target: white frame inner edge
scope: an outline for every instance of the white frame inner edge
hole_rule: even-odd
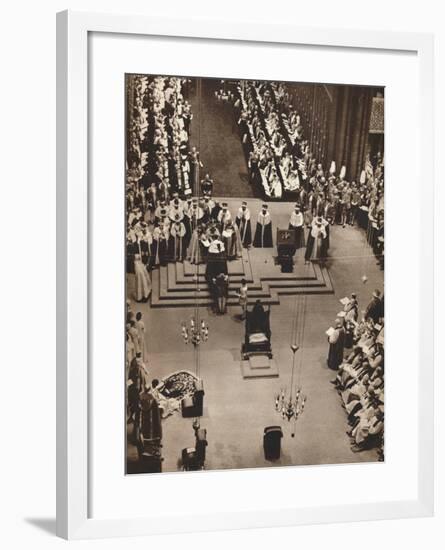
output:
[[[271,24],[196,18],[179,19],[124,15],[111,15],[65,11],[57,15],[57,534],[65,538],[86,538],[287,525],[327,522],[426,516],[433,513],[434,490],[433,435],[433,239],[433,57],[433,37],[428,34],[298,28],[290,24]],[[89,499],[88,360],[89,355],[88,198],[88,37],[90,32],[105,33],[215,39],[377,50],[415,52],[418,59],[420,89],[418,138],[420,142],[420,159],[422,170],[422,192],[418,196],[420,201],[421,231],[418,272],[421,286],[420,315],[426,322],[419,323],[419,374],[418,379],[418,496],[416,500],[329,506],[280,510],[272,506],[269,510],[200,515],[190,512],[180,520],[172,521],[168,515],[156,517],[156,521],[145,518],[96,519],[89,517],[88,503]]]

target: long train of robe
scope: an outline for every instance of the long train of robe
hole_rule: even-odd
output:
[[[134,262],[135,276],[135,295],[136,301],[140,301],[145,300],[150,296],[152,287],[151,283],[151,279],[146,267],[142,262],[139,255],[136,255]]]

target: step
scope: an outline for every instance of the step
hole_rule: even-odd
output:
[[[249,360],[245,360],[241,361],[241,367],[242,375],[244,379],[260,378],[266,378],[279,377],[278,367],[274,359],[267,359],[270,365],[266,368],[254,368]]]

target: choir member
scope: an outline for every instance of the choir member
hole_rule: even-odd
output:
[[[240,234],[242,245],[246,248],[250,248],[252,241],[252,234],[250,217],[251,217],[250,211],[247,206],[247,202],[243,201],[241,206],[238,210],[236,218],[236,223],[238,227]]]
[[[304,247],[304,217],[298,204],[296,204],[294,210],[291,215],[289,223],[289,229],[293,229],[295,232],[295,245],[297,249]]]
[[[258,215],[256,228],[254,240],[253,244],[255,247],[268,248],[273,247],[272,226],[271,217],[268,208],[268,204],[263,204],[261,210]]]

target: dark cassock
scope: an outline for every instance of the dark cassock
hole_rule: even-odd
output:
[[[183,221],[185,228],[186,232],[185,239],[186,247],[189,246],[193,231],[191,218],[192,202],[192,198],[188,198],[186,202],[183,205],[183,210],[184,216]]]
[[[222,208],[220,203],[218,202],[216,202],[211,213],[211,218],[216,221],[218,220],[219,213],[221,212]]]
[[[165,266],[167,264],[168,256],[168,245],[169,231],[168,226],[156,222],[153,231],[153,237],[151,255],[151,266],[157,265],[161,265]]]
[[[161,230],[159,242],[159,261],[161,266],[166,266],[168,262],[169,257],[168,250],[168,246],[170,234],[170,224],[164,222],[160,224]]]
[[[295,232],[295,245],[297,249],[305,246],[304,231],[304,218],[303,214],[300,209],[299,205],[296,205],[295,208],[290,217],[289,225],[289,229],[293,229]]]
[[[246,248],[250,247],[252,243],[252,234],[250,216],[251,218],[250,211],[247,207],[247,202],[243,202],[241,207],[238,210],[236,217],[236,224],[238,227],[242,244]]]
[[[258,247],[265,248],[269,248],[273,247],[272,228],[272,224],[270,214],[268,211],[268,205],[263,203],[261,211],[258,213],[256,229],[254,239],[253,246]]]
[[[204,178],[201,182],[201,192],[204,194],[211,195],[213,191],[213,180],[211,179],[209,174],[206,174]]]
[[[343,327],[343,322],[339,319],[337,319],[335,328],[328,337],[329,347],[327,362],[328,367],[333,370],[337,370],[343,361],[344,348],[345,342],[345,331]]]

